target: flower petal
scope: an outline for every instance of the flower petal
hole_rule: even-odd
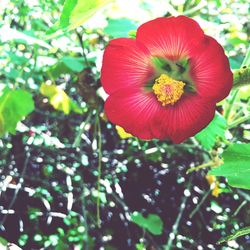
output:
[[[186,95],[178,102],[173,106],[168,105],[168,106],[162,108],[154,117],[154,124],[151,124],[154,128],[153,134],[160,139],[169,138],[175,143],[180,143],[188,138],[193,136],[207,126],[214,116],[215,112],[215,104],[210,102],[209,104],[208,102],[197,95]]]
[[[150,51],[153,56],[165,57],[169,59],[176,60],[184,57],[189,55],[191,50],[195,48],[204,37],[204,33],[200,27],[197,22],[190,18],[183,16],[177,16],[179,17],[158,18],[141,25],[137,31],[136,40],[142,42]]]
[[[150,124],[154,121],[154,117],[155,113],[158,113],[160,106],[154,94],[146,92],[139,88],[126,88],[120,89],[114,93],[109,96],[105,103],[105,112],[108,118],[111,122],[124,128],[126,132],[131,134],[141,139],[151,139],[155,137],[152,133]]]
[[[119,38],[111,41],[105,50],[103,58],[103,62],[101,72],[101,81],[104,88],[107,93],[110,94],[121,88],[126,87],[141,86],[147,82],[151,78],[153,74],[153,68],[150,61],[150,54],[146,47],[142,44],[133,39],[125,38]]]
[[[206,36],[202,43],[196,51],[196,54],[189,60],[190,66],[190,74],[196,86],[198,94],[204,97],[207,97],[212,99],[216,102],[220,101],[226,97],[229,93],[232,87],[233,75],[230,69],[229,61],[225,54],[223,49],[217,41],[211,37]]]
[[[193,95],[185,96],[178,102],[174,105],[168,105],[163,107],[157,100],[153,93],[147,93],[138,88],[131,88],[129,89],[125,88],[119,90],[111,95],[107,100],[105,104],[105,111],[109,120],[113,123],[120,126],[125,129],[125,131],[141,139],[148,140],[156,138],[159,139],[163,139],[170,138],[175,143],[180,143],[186,139],[194,135],[208,125],[213,118],[215,111],[215,103],[208,102],[197,95]]]

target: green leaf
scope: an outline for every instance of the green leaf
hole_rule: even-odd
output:
[[[111,0],[96,0],[86,1],[78,0],[77,4],[71,13],[69,20],[69,25],[68,29],[71,30],[81,25],[82,24],[94,15],[96,12],[109,3],[113,1]]]
[[[70,23],[70,15],[76,6],[78,1],[79,0],[66,0],[64,5],[62,13],[60,19],[60,27],[62,28],[67,27]]]
[[[151,233],[155,235],[161,235],[163,230],[163,223],[161,219],[158,215],[154,214],[149,214],[148,217],[144,218],[142,214],[136,211],[131,215],[131,221],[138,225],[139,226],[147,230]]]
[[[81,72],[83,70],[84,66],[84,59],[80,58],[70,57],[66,56],[61,59],[61,60],[66,66],[74,72]]]
[[[7,247],[8,241],[1,237],[0,238],[0,249],[5,250],[7,250]]]
[[[76,28],[77,27],[81,25],[93,16],[96,12],[109,3],[113,1],[114,0],[93,0],[89,1],[75,0],[66,0],[63,9],[59,22],[57,23],[47,31],[47,35],[57,31],[62,32],[66,32]]]
[[[218,113],[216,113],[214,118],[207,127],[197,134],[196,133],[195,137],[201,144],[204,148],[208,150],[212,148],[214,145],[218,136],[223,138],[226,130],[227,128],[227,124],[225,118]]]
[[[132,30],[133,30],[137,29],[137,25],[132,21],[128,19],[124,18],[120,18],[122,19],[109,19],[108,21],[108,25],[104,28],[104,32],[108,35],[114,38],[123,37],[128,37],[129,32]]]
[[[13,68],[11,68],[10,71],[6,71],[6,70],[3,72],[6,77],[10,79],[10,81],[15,81],[16,79],[16,77],[17,79],[19,75],[19,71],[17,69]]]
[[[248,227],[246,227],[239,230],[235,232],[235,233],[228,236],[219,240],[217,243],[218,244],[220,244],[224,242],[230,241],[242,236],[250,234],[250,226]]]
[[[135,39],[136,38],[137,30],[130,30],[128,33],[129,38]]]
[[[0,96],[0,136],[7,132],[12,133],[10,134],[15,134],[16,130],[17,123],[34,110],[34,102],[32,98],[32,95],[26,91],[22,90],[12,90],[7,87],[6,87],[1,91]]]
[[[17,54],[10,52],[8,52],[8,55],[11,60],[14,64],[22,65],[26,64],[29,60],[29,59],[23,56],[18,56]]]
[[[67,56],[63,57],[55,64],[49,67],[48,72],[54,79],[58,78],[61,74],[69,74],[78,73],[82,71],[85,67],[84,59],[83,58],[79,58]]]
[[[240,188],[249,189],[250,189],[250,153],[249,155],[250,149],[250,144],[232,144],[223,152],[222,156],[224,161],[224,164],[209,171],[209,174],[217,176],[223,176],[227,178],[228,180],[229,185]]]
[[[48,97],[50,103],[54,108],[54,109],[62,111],[67,115],[72,111],[79,114],[82,114],[82,109],[72,100],[70,98],[64,91],[57,86],[55,85],[48,85],[44,83],[43,83],[40,88],[40,93],[45,96]]]
[[[10,28],[6,26],[4,26],[0,28],[0,40],[4,43],[9,41],[13,41],[13,40],[19,43],[23,43],[28,45],[32,45],[36,44],[47,49],[51,49],[52,47],[47,43],[42,40],[26,34],[17,30]]]
[[[137,243],[136,246],[136,250],[145,250],[146,248],[144,244],[145,243],[139,242],[141,243]]]

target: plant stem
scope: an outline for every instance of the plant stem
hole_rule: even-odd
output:
[[[200,202],[190,214],[189,216],[190,220],[197,212],[200,208],[207,198],[211,191],[212,190],[208,190],[205,194]]]
[[[188,174],[194,171],[198,171],[197,170],[205,168],[213,165],[215,163],[213,161],[209,161],[209,162],[199,165],[195,167],[193,167],[187,170],[186,174]]]
[[[246,67],[248,67],[248,65],[246,65],[249,59],[250,51],[250,47],[249,47],[246,55],[241,65],[241,69],[240,69],[235,72],[233,77],[234,77],[233,87],[238,85],[238,82],[240,86],[243,83],[249,82],[250,69]],[[228,121],[231,112],[235,101],[239,91],[239,89],[235,89],[232,93],[232,99],[230,100],[229,101],[227,109],[225,111],[225,119]]]
[[[89,122],[92,116],[92,113],[89,113],[89,114],[85,120],[80,124],[80,127],[74,142],[73,145],[73,147],[79,147],[81,142],[81,137],[83,133],[85,130],[86,126]]]
[[[233,214],[234,217],[238,215],[237,214],[241,211],[240,210],[248,203],[245,199],[236,210]]]
[[[172,243],[177,233],[178,227],[182,216],[186,206],[186,201],[187,203],[188,196],[184,196],[181,203],[179,213],[174,224],[172,228],[172,231],[169,235],[168,241],[166,246],[165,246],[164,250],[171,250],[172,248]],[[191,182],[191,178],[187,186],[187,189],[190,190]]]
[[[250,202],[250,194],[244,191],[237,189],[237,193],[240,195],[249,202]]]
[[[102,164],[101,166],[102,152],[102,146],[101,133],[101,129],[100,120],[98,115],[100,114],[97,112],[97,121],[98,139],[98,172],[97,189],[98,193],[97,194],[97,224],[99,228],[101,227],[100,214],[100,186],[101,174],[101,170]]]
[[[230,114],[233,108],[233,106],[239,91],[237,88],[234,92],[233,90],[232,96],[233,97],[229,100],[227,109],[225,111],[225,115],[224,115],[226,120],[228,121],[230,116]]]
[[[87,238],[85,242],[85,250],[88,250],[88,237],[89,237],[88,233],[89,229],[88,231],[87,215],[86,205],[85,198],[85,188],[86,190],[85,184],[83,178],[82,181],[82,194],[81,198],[82,202],[82,211],[84,220],[84,224],[86,232],[86,238]]]
[[[207,2],[205,1],[200,1],[199,4],[192,8],[183,12],[183,15],[190,16],[194,13],[205,7],[207,4]]]
[[[243,67],[235,71],[233,77],[234,77],[233,84],[233,89],[234,89],[249,85],[250,83],[250,68],[245,66],[246,67]]]
[[[249,115],[240,118],[234,121],[228,125],[228,127],[229,129],[233,128],[242,123],[248,120],[250,120],[250,114],[247,114]]]
[[[85,52],[84,41],[83,43],[82,35],[80,33],[76,31],[76,34],[79,40],[80,45],[82,49],[82,55],[85,63],[87,67],[90,67],[90,65],[86,55]]]

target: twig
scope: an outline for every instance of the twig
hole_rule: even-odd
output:
[[[97,117],[97,122],[98,140],[98,171],[97,188],[98,193],[97,196],[97,224],[99,228],[101,227],[100,214],[100,186],[101,174],[101,170],[102,164],[101,166],[102,154],[102,141],[101,136],[102,136],[101,132],[101,128],[99,116],[99,115],[98,111],[96,115]]]
[[[172,244],[175,237],[177,233],[179,224],[181,219],[186,206],[186,203],[188,199],[188,196],[184,196],[181,203],[179,213],[174,224],[172,228],[172,232],[169,235],[168,241],[166,246],[165,246],[164,250],[171,250],[172,248]],[[191,182],[191,177],[187,186],[187,189],[190,190]]]
[[[229,130],[230,129],[235,127],[242,123],[247,121],[250,120],[250,114],[247,115],[242,117],[234,121],[228,125]]]
[[[85,228],[86,238],[87,240],[85,242],[85,248],[83,249],[88,250],[88,231],[87,216],[86,204],[85,199],[85,184],[83,178],[82,180],[82,193],[81,197],[82,203],[82,212],[84,220],[84,224]]]
[[[183,15],[189,16],[205,7],[207,5],[207,1],[200,1],[199,4],[194,7],[183,12]]]
[[[238,194],[245,198],[249,203],[250,201],[250,194],[247,193],[241,190],[238,189],[236,190]]]
[[[85,49],[83,41],[82,36],[79,32],[76,31],[76,34],[79,40],[80,45],[82,49],[82,55],[84,59],[85,63],[87,66],[87,67],[91,67],[90,66],[89,62],[85,53]]]
[[[195,167],[193,167],[187,170],[186,174],[188,174],[194,171],[200,170],[201,169],[206,168],[213,165],[215,163],[212,161],[210,161],[208,162]]]
[[[239,91],[238,89],[237,89],[233,91],[232,96],[228,103],[228,106],[225,110],[225,115],[224,115],[226,120],[228,121],[230,117],[231,112],[233,108],[233,106]]]
[[[237,215],[240,211],[247,203],[247,202],[245,199],[235,211],[233,214],[234,217],[237,216]]]
[[[85,130],[86,126],[89,122],[92,116],[92,113],[90,112],[85,120],[80,124],[80,128],[75,139],[74,144],[73,142],[73,147],[78,147],[80,146],[81,138],[82,135]]]
[[[208,190],[205,194],[200,202],[190,214],[189,216],[190,220],[197,212],[205,201],[209,194],[210,194],[211,190]]]

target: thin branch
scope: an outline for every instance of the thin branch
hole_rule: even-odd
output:
[[[237,89],[233,91],[232,94],[231,98],[228,102],[228,105],[226,109],[225,110],[225,114],[224,116],[227,121],[229,120],[232,109],[233,109],[234,103],[237,97],[239,90]]]
[[[186,172],[186,174],[188,174],[194,171],[199,171],[197,170],[203,169],[208,167],[212,167],[210,166],[214,165],[214,161],[210,161],[208,162],[195,167],[189,168]]]
[[[97,117],[97,122],[98,140],[98,172],[97,189],[98,192],[97,197],[97,224],[99,228],[101,227],[100,214],[100,185],[101,175],[101,171],[102,163],[101,165],[102,155],[102,140],[101,136],[102,136],[101,132],[101,128],[99,116],[99,115],[98,111],[96,115]]]
[[[242,117],[234,121],[228,125],[229,130],[230,129],[235,127],[242,123],[246,122],[246,121],[250,120],[250,114],[247,115]]]
[[[84,224],[86,236],[85,247],[85,248],[83,249],[88,250],[88,233],[89,229],[88,231],[87,215],[86,205],[85,198],[85,188],[86,190],[85,184],[83,178],[82,180],[82,193],[81,197],[82,205],[82,212],[84,220]]]
[[[82,49],[82,55],[84,59],[85,63],[87,66],[87,67],[91,67],[90,66],[89,62],[85,53],[85,49],[83,41],[82,36],[79,32],[75,31],[79,41],[80,45]]]
[[[186,203],[188,199],[188,196],[184,196],[181,203],[179,213],[173,226],[172,229],[171,233],[169,235],[168,241],[166,246],[165,246],[164,250],[170,250],[172,249],[172,245],[173,241],[175,238],[177,234],[180,221],[182,217],[184,211],[186,207]],[[187,186],[187,189],[190,190],[191,184],[191,177]]]
[[[190,214],[189,216],[190,220],[198,211],[207,198],[211,191],[212,190],[208,190],[205,194],[200,202]]]
[[[234,217],[237,216],[240,211],[247,203],[248,203],[245,199],[235,211],[233,214]]]
[[[86,119],[80,124],[80,127],[74,142],[73,145],[73,147],[78,147],[80,146],[81,138],[82,135],[85,130],[86,126],[89,122],[92,116],[92,113],[90,112]]]
[[[243,191],[239,189],[236,189],[236,192],[245,199],[249,202],[250,202],[250,194],[248,194],[248,193]]]

